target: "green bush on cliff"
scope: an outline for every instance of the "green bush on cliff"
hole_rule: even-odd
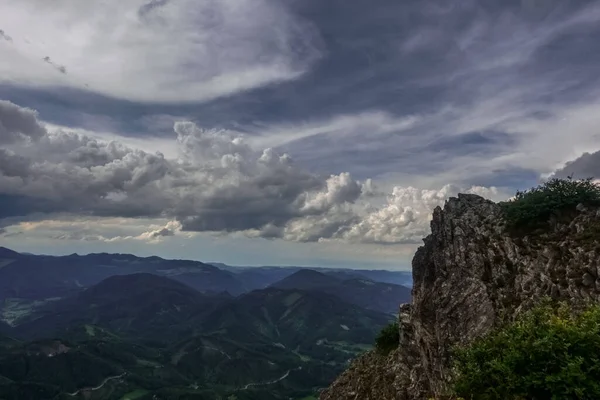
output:
[[[455,355],[455,368],[456,376],[454,387],[456,395],[473,400],[538,399],[600,399],[600,306],[594,306],[578,314],[564,304],[557,307],[545,304],[526,314],[515,322],[475,342],[469,347],[458,349]]]
[[[514,199],[501,204],[503,209],[505,218],[509,227],[514,228],[535,228],[547,223],[552,216],[558,216],[562,212],[572,210],[580,203],[587,206],[595,206],[600,205],[600,186],[591,179],[575,180],[570,177],[566,179],[553,178],[543,184],[525,191],[518,191]]]
[[[389,324],[382,329],[378,335],[376,339],[376,350],[380,353],[386,355],[398,347],[399,343],[399,326],[397,322]]]

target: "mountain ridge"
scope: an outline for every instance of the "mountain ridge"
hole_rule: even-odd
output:
[[[273,287],[284,289],[298,289],[309,290],[340,283],[340,280],[336,278],[318,271],[310,269],[302,269],[294,273],[271,285]]]
[[[12,250],[5,247],[0,246],[0,258],[4,258],[13,257],[17,258],[23,256],[22,254]]]
[[[159,337],[183,322],[198,315],[199,311],[202,307],[211,307],[215,304],[211,299],[190,287],[172,279],[148,273],[112,276],[78,294],[50,303],[42,307],[14,328],[15,332],[26,338],[36,338],[42,331],[45,335],[63,331],[76,324],[99,324],[117,332],[129,333],[143,331],[154,337]]]
[[[250,292],[237,297],[223,295],[209,296],[172,279],[148,273],[112,276],[81,292],[47,304],[24,320],[19,320],[10,334],[23,342],[0,336],[0,397],[10,399],[33,398],[60,398],[98,387],[91,399],[121,398],[128,393],[139,391],[149,394],[143,399],[160,398],[226,398],[233,394],[242,400],[304,398],[314,393],[316,387],[325,387],[345,367],[348,359],[370,348],[378,331],[394,317],[347,303],[333,295],[310,291],[270,288]]]
[[[227,292],[231,295],[236,296],[257,289],[262,289],[296,272],[303,268],[283,267],[219,267],[198,261],[178,259],[167,259],[155,256],[141,257],[129,254],[93,253],[85,255],[74,254],[62,256],[39,255],[19,253],[3,247],[0,251],[0,301],[16,298],[31,301],[39,301],[51,298],[62,297],[76,293],[111,276],[147,272],[172,278],[205,293],[214,293]],[[349,274],[359,277],[373,274],[382,277],[382,281],[405,281],[405,273],[388,271],[371,271],[367,270],[355,272],[348,270],[333,270],[323,269],[322,271],[330,275]]]
[[[389,283],[377,282],[364,278],[340,275],[338,277],[308,269],[304,269],[297,272],[270,286],[272,287],[290,289],[296,289],[316,291],[334,295],[346,302],[369,309],[393,314],[396,313],[398,304],[410,301],[411,295],[411,289],[402,286]]]
[[[242,342],[246,336],[254,330],[242,327],[254,327],[258,325],[262,326],[254,332],[272,342],[286,336],[283,332],[288,332],[290,336],[299,340],[290,344],[298,345],[299,343],[316,344],[320,338],[339,341],[346,337],[352,337],[354,342],[362,338],[368,344],[368,337],[374,337],[375,333],[369,326],[380,326],[390,319],[387,315],[376,311],[368,310],[346,302],[331,294],[301,290],[274,288],[270,287],[245,294],[217,308],[206,319],[214,332],[225,329],[242,334],[239,338]],[[322,333],[326,332],[336,332],[334,338]],[[245,322],[248,317],[260,322]]]

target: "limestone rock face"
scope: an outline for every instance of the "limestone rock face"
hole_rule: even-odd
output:
[[[448,200],[443,209],[435,208],[431,224],[431,233],[415,254],[412,265],[414,282],[412,305],[403,305],[400,309],[400,344],[398,350],[385,357],[372,352],[355,361],[321,396],[321,400],[418,399],[444,396],[448,391],[448,383],[451,378],[450,351],[455,345],[467,344],[475,338],[487,333],[501,322],[511,319],[546,296],[576,304],[600,300],[600,211],[579,206],[575,213],[554,219],[547,230],[523,236],[508,232],[502,219],[500,206],[479,196],[462,194]]]

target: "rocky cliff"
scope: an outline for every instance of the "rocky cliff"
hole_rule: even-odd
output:
[[[568,301],[574,304],[600,300],[600,211],[579,206],[576,212],[551,221],[548,229],[525,235],[507,232],[499,205],[475,195],[460,195],[447,201],[443,209],[438,207],[433,214],[430,233],[413,258],[413,303],[400,306],[400,346],[387,357],[371,352],[358,359],[320,396],[321,400],[369,400],[442,398],[448,391],[448,385],[451,375],[449,354],[452,347],[468,343],[478,336],[485,334],[502,322],[513,318],[545,296]]]

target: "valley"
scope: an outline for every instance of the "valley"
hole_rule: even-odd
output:
[[[273,268],[228,270],[201,263],[124,255],[99,255],[56,257],[24,255],[2,248],[0,255],[5,266],[0,272],[2,301],[0,333],[0,399],[87,399],[91,400],[126,399],[304,399],[318,396],[319,390],[328,386],[353,358],[370,349],[379,330],[396,317],[389,304],[398,304],[410,296],[410,289],[392,283],[372,281],[359,273],[323,270]],[[44,268],[57,268],[51,279],[25,279],[26,274],[45,273]],[[254,275],[254,281],[239,278]]]

